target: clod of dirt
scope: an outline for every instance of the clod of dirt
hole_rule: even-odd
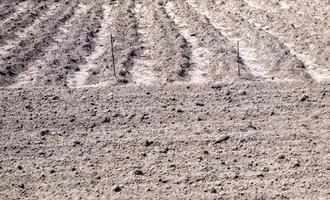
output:
[[[182,68],[179,68],[179,70],[178,68],[176,72],[179,76],[184,77],[186,70]]]
[[[210,192],[213,194],[217,193],[217,190],[215,188],[211,188]]]
[[[179,113],[182,113],[185,112],[181,109],[177,109],[178,114]]]
[[[169,182],[167,181],[169,180],[165,180],[161,178],[158,180],[159,182],[164,184]]]
[[[221,90],[222,89],[222,85],[218,84],[214,84],[210,87],[213,89],[217,90]]]
[[[197,121],[201,122],[199,121],[203,121],[203,118],[202,117],[198,117],[197,120]]]
[[[128,84],[130,82],[126,79],[122,78],[117,80],[119,81],[117,82],[124,84]]]
[[[261,173],[256,176],[259,178],[264,178],[264,174]]]
[[[122,189],[122,187],[117,185],[118,186],[115,186],[111,189],[115,192],[120,192]]]
[[[139,176],[144,175],[144,172],[141,170],[135,170],[134,173],[136,175],[141,175]]]
[[[249,122],[248,126],[246,127],[249,129],[257,130],[257,128],[251,123],[253,122]]]
[[[119,75],[123,77],[125,77],[128,73],[129,72],[125,69],[121,69],[119,72]]]
[[[83,144],[79,141],[74,141],[73,144],[74,148],[75,146],[79,146]]]
[[[169,148],[167,147],[159,151],[159,153],[164,153],[164,154],[168,152],[169,150]]]
[[[40,132],[40,136],[45,136],[49,134],[51,132],[47,129],[45,130],[44,130]]]
[[[240,90],[239,95],[243,95],[242,96],[247,94],[246,91],[241,91]]]
[[[214,142],[216,143],[214,144],[219,144],[225,142],[230,139],[230,136],[226,135],[227,136],[223,136]]]
[[[300,162],[298,160],[293,166],[293,168],[297,168],[301,166]]]
[[[279,154],[278,159],[282,160],[285,159],[285,155],[280,155]]]
[[[19,185],[19,188],[24,189],[25,187],[25,185],[23,183]]]
[[[198,102],[194,105],[202,107],[206,105],[205,104],[200,102]]]
[[[103,123],[110,123],[110,118],[106,117],[102,122]]]
[[[153,143],[153,141],[150,141],[146,140],[143,145],[146,147],[148,147],[152,145]]]
[[[22,170],[23,168],[23,167],[19,165],[17,168],[18,170]]]
[[[301,99],[300,101],[303,102],[309,99],[309,96],[308,95],[304,95]]]

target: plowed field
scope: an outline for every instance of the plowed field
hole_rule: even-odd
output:
[[[204,199],[330,199],[330,0],[301,1],[283,0],[202,0],[99,0],[95,1],[81,0],[2,0],[0,7],[0,199]],[[113,53],[110,45],[113,36]]]

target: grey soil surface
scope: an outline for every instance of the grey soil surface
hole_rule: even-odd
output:
[[[207,0],[203,1],[193,0],[99,0],[95,1],[81,0],[14,0],[0,2],[0,199],[207,199],[330,199],[330,19],[330,4],[328,0],[305,1],[277,0],[264,1],[260,0]],[[237,73],[237,40],[240,44],[241,77]],[[115,60],[111,55],[111,35],[114,39]],[[112,62],[116,64],[117,78],[113,75]]]

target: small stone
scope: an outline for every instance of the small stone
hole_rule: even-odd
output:
[[[279,154],[278,159],[284,160],[282,159],[285,159],[285,155],[280,155]]]
[[[22,170],[23,168],[23,167],[19,165],[17,168],[19,169],[17,170]]]
[[[25,187],[25,185],[23,183],[19,185],[19,188],[24,189]]]
[[[54,174],[56,171],[53,169],[51,169],[50,172],[52,174]]]

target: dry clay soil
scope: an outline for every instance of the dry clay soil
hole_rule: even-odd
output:
[[[255,0],[167,0],[99,0],[95,1],[81,0],[2,0],[0,7],[0,199],[220,199],[330,199],[330,0],[271,0],[267,1]],[[111,36],[113,36],[114,61],[112,60]],[[241,77],[237,72],[238,60],[241,67]],[[111,64],[115,62],[117,79]],[[239,42],[239,60],[237,56],[237,42]]]

